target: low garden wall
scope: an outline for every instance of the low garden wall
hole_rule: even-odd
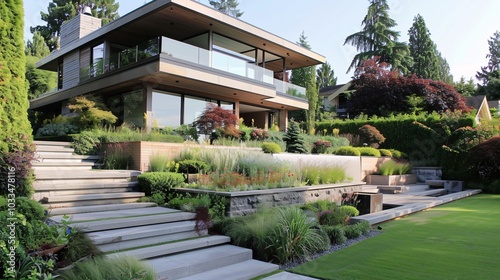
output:
[[[246,191],[225,192],[221,192],[186,188],[176,189],[178,192],[194,194],[208,194],[221,196],[225,197],[229,200],[226,215],[232,217],[252,214],[261,206],[267,206],[271,207],[302,204],[326,199],[335,201],[340,203],[342,199],[342,194],[347,193],[351,193],[360,191],[364,183],[342,183],[337,184],[314,186],[286,188]]]

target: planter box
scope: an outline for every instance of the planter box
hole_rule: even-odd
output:
[[[440,167],[413,167],[412,169],[412,173],[416,175],[417,178],[417,182],[422,183],[426,181],[427,180],[441,180],[442,172],[442,168]]]
[[[288,188],[284,188],[261,190],[246,191],[226,192],[221,192],[193,189],[175,189],[176,192],[189,193],[193,195],[200,194],[207,194],[222,196],[228,199],[228,204],[226,215],[232,217],[252,214],[257,211],[258,207],[263,206],[275,207],[278,206],[304,204],[308,202],[312,202],[326,199],[340,203],[342,198],[342,193],[351,193],[360,191],[364,183],[344,183],[338,184]]]
[[[387,186],[401,185],[414,184],[417,182],[416,177],[414,174],[406,174],[402,175],[371,175],[367,176],[367,184],[372,185],[389,185]]]

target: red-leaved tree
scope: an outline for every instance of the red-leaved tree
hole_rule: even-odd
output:
[[[357,69],[350,89],[353,90],[349,97],[348,107],[349,113],[354,116],[362,113],[368,115],[386,116],[392,113],[410,113],[418,111],[425,111],[430,112],[435,111],[441,113],[449,110],[452,111],[458,110],[467,111],[464,99],[453,87],[441,81],[436,81],[428,79],[422,79],[412,75],[406,77],[401,75],[397,72],[389,70],[389,65],[385,63],[379,63],[377,57],[372,59],[363,61]]]
[[[220,107],[213,103],[209,103],[201,115],[195,120],[193,124],[198,130],[200,134],[204,134],[209,135],[218,128],[222,128],[230,130],[233,130],[238,123],[238,118],[231,110],[227,110]]]

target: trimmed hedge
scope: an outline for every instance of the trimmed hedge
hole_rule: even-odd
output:
[[[370,156],[379,157],[381,156],[381,152],[375,148],[369,147],[360,147],[356,148],[358,149],[362,157],[363,156]]]
[[[361,154],[358,148],[347,146],[343,146],[345,147],[339,147],[333,150],[332,153],[336,155],[345,155],[356,156],[360,156]]]
[[[179,173],[169,172],[148,172],[142,174],[138,176],[139,187],[140,191],[145,192],[147,196],[157,193],[164,195],[168,193],[171,189],[182,185],[185,180],[183,175]]]
[[[262,143],[261,147],[264,153],[269,153],[273,154],[277,153],[281,153],[281,146],[278,144],[274,142],[265,142],[263,143]]]

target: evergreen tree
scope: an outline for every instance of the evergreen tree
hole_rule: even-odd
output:
[[[286,133],[283,137],[283,141],[287,142],[286,143],[286,152],[293,153],[307,153],[307,150],[303,136],[301,134],[299,125],[295,122],[291,121],[288,128]]]
[[[307,116],[307,132],[311,134],[313,131],[315,125],[314,125],[316,117],[316,113],[319,96],[318,95],[318,91],[316,83],[316,76],[314,75],[310,75],[310,80],[307,82],[306,87],[306,97],[308,101],[309,106],[306,114]],[[314,65],[311,72],[314,73],[315,69]]]
[[[453,77],[451,73],[450,72],[450,67],[447,61],[441,54],[438,50],[437,53],[438,63],[438,67],[439,73],[438,80],[442,81],[450,85],[453,85]]]
[[[302,67],[304,68],[294,69],[292,70],[291,79],[291,83],[299,86],[306,87],[307,82],[310,80],[310,77],[314,72],[311,67]],[[308,42],[304,32],[302,32],[297,43],[299,45],[309,50],[311,49],[311,47]]]
[[[31,128],[27,116],[28,103],[25,76],[25,59],[23,33],[24,15],[23,4],[23,0],[10,0],[8,1],[0,1],[0,105],[0,150],[2,153],[24,150],[29,141],[31,133]]]
[[[425,78],[435,80],[439,80],[439,60],[436,53],[436,46],[430,37],[430,33],[426,26],[424,19],[421,15],[417,15],[414,19],[413,26],[408,30],[410,54],[412,57],[414,63],[410,70],[411,73],[415,74],[420,78]]]
[[[317,80],[316,85],[317,83],[317,89],[319,90],[329,86],[333,86],[336,85],[337,81],[337,77],[335,77],[334,72],[334,70],[333,70],[328,62],[325,62],[316,72]]]
[[[472,96],[474,96],[476,93],[476,87],[473,79],[471,77],[466,83],[465,78],[465,77],[461,76],[460,81],[455,83],[454,86],[455,90],[463,96],[467,97]]]
[[[44,39],[50,51],[52,51],[58,48],[58,42],[60,34],[60,30],[63,23],[77,15],[89,1],[85,0],[53,0],[49,4],[47,13],[41,12],[41,17],[47,24],[29,28],[32,33],[39,32]],[[95,0],[91,1],[95,4],[91,5],[92,15],[102,19],[102,25],[106,24],[118,18],[119,16],[117,12],[119,5],[115,0]]]
[[[355,55],[347,71],[354,69],[364,60],[370,59],[377,56],[380,62],[385,62],[391,64],[392,70],[396,70],[404,74],[408,73],[412,65],[412,61],[409,49],[407,44],[397,41],[399,37],[399,32],[391,29],[397,25],[393,19],[389,17],[389,7],[386,0],[370,0],[367,14],[362,22],[364,26],[362,30],[356,33],[349,35],[345,40],[344,44],[350,44],[356,47],[359,53]]]
[[[482,95],[486,95],[488,99],[493,100],[500,99],[500,32],[496,31],[492,37],[488,41],[489,48],[489,52],[486,56],[489,60],[487,66],[481,67],[481,71],[478,71],[475,77],[483,83],[479,85],[477,93]]]
[[[219,11],[223,13],[234,17],[237,18],[241,17],[244,14],[237,8],[239,4],[237,0],[221,0],[211,1],[213,0],[209,1],[210,5],[212,6]]]
[[[25,51],[26,55],[26,78],[29,86],[28,91],[28,98],[33,99],[44,93],[56,88],[57,84],[57,74],[54,72],[38,69],[35,68],[35,63],[42,58],[48,55],[50,52],[44,41],[43,37],[37,32],[33,36],[33,41],[28,41],[26,47]]]

